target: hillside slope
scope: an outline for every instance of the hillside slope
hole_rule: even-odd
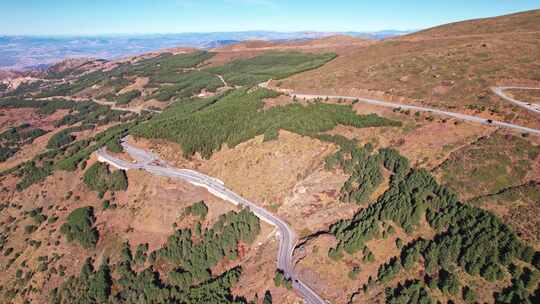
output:
[[[402,38],[411,37],[445,37],[465,35],[475,34],[477,35],[486,34],[509,33],[515,33],[517,34],[529,32],[540,32],[540,25],[539,21],[540,17],[540,10],[532,10],[529,11],[506,15],[494,18],[485,18],[447,24],[420,31],[411,35],[405,36]]]
[[[291,88],[299,92],[316,93],[326,92],[338,95],[374,96],[406,102],[424,104],[440,108],[455,109],[461,111],[478,112],[510,121],[519,121],[536,125],[537,121],[525,111],[515,110],[511,106],[492,94],[490,90],[491,86],[507,84],[527,84],[531,86],[540,86],[540,31],[538,33],[540,10],[530,12],[440,26],[429,30],[360,47],[340,57],[320,69],[297,75],[282,83],[282,87]]]

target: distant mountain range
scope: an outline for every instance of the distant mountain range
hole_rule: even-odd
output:
[[[236,43],[247,40],[286,40],[313,39],[338,34],[364,38],[379,39],[410,33],[410,31],[385,30],[376,32],[337,32],[333,33],[323,32],[282,32],[260,31],[231,32],[193,33],[165,34],[130,35],[77,36],[0,36],[0,69],[13,69],[20,70],[39,67],[45,67],[66,58],[88,57],[109,59],[138,54],[164,48],[181,47],[213,48]]]

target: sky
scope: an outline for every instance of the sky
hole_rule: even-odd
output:
[[[82,35],[202,32],[221,32],[254,30],[289,31],[374,31],[390,29],[401,30],[416,30],[451,22],[475,18],[487,17],[540,8],[540,0],[433,0],[399,1],[379,0],[375,1],[361,0],[155,0],[0,0],[0,35]]]

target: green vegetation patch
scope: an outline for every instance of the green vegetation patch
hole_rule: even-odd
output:
[[[128,182],[126,174],[124,170],[118,170],[111,172],[106,164],[100,162],[96,162],[85,171],[83,178],[84,183],[91,189],[99,192],[103,193],[107,191],[126,191],[128,184]]]
[[[284,272],[283,271],[278,269],[279,270],[276,270],[274,277],[274,283],[275,287],[279,287],[283,285],[286,289],[291,290],[292,290],[292,280],[291,278],[287,278]]]
[[[32,185],[42,181],[53,172],[53,161],[44,161],[40,166],[34,161],[24,162],[19,168],[16,168],[15,174],[21,178],[16,187],[17,191],[22,191]]]
[[[240,212],[230,212],[221,216],[211,229],[206,230],[198,242],[193,242],[193,232],[189,229],[178,230],[158,252],[158,256],[180,267],[176,272],[188,272],[189,276],[185,279],[191,278],[189,283],[193,283],[206,280],[210,278],[210,269],[225,257],[227,257],[231,260],[236,260],[238,256],[238,246],[239,242],[251,244],[260,231],[260,223],[258,218],[251,212],[245,209]]]
[[[189,97],[199,93],[204,89],[211,92],[214,92],[223,85],[217,76],[204,71],[193,71],[181,74],[174,77],[174,82],[173,82],[160,86],[156,93],[151,96],[151,98],[155,98],[160,101],[167,101],[174,97],[175,99]]]
[[[116,104],[121,105],[130,103],[132,100],[141,96],[141,92],[138,90],[134,90],[118,95],[115,99]]]
[[[24,82],[22,83],[15,89],[6,94],[8,96],[25,96],[42,88],[45,83],[44,81],[38,80],[39,81],[34,81]]]
[[[40,98],[46,97],[65,96],[73,95],[87,88],[89,88],[95,85],[102,85],[110,81],[111,81],[111,76],[107,72],[99,71],[94,71],[83,75],[77,78],[76,80],[58,85],[47,89],[43,90],[36,96]]]
[[[195,95],[203,90],[214,92],[224,84],[216,75],[221,75],[232,85],[250,86],[271,79],[280,79],[301,72],[316,68],[335,58],[336,54],[313,54],[297,52],[269,52],[250,59],[239,59],[219,67],[201,69],[197,68],[205,61],[211,58],[215,54],[204,51],[198,51],[190,53],[180,54],[165,53],[155,57],[141,60],[132,64],[122,64],[109,71],[98,70],[85,74],[70,82],[46,89],[37,96],[43,97],[62,96],[70,96],[95,85],[101,86],[104,92],[103,97],[121,104],[125,104],[140,96],[134,91],[119,95],[115,95],[136,77],[149,77],[148,87],[157,88],[156,92],[148,97],[163,101],[174,100]]]
[[[99,234],[97,230],[93,225],[95,220],[93,207],[81,207],[73,211],[68,215],[66,223],[61,226],[60,231],[66,237],[69,242],[76,241],[85,249],[94,248],[99,238]]]
[[[248,304],[241,298],[235,298],[232,294],[231,289],[239,280],[241,273],[241,268],[237,267],[227,271],[217,277],[204,282],[199,285],[193,286],[186,285],[176,286],[169,284],[161,278],[159,273],[151,268],[138,272],[134,271],[130,262],[122,262],[111,267],[107,260],[96,270],[92,267],[92,260],[87,260],[84,265],[79,276],[73,276],[69,278],[59,287],[52,291],[49,302],[54,304],[71,303],[140,303],[188,303],[229,304]]]
[[[0,162],[5,161],[19,151],[22,146],[28,144],[32,143],[36,138],[42,136],[48,132],[38,128],[33,128],[28,124],[23,124],[16,127],[12,127],[5,131],[0,134]]]
[[[507,188],[497,193],[479,197],[472,199],[467,203],[484,208],[494,205],[504,207],[509,211],[504,213],[503,218],[504,222],[509,224],[518,234],[522,238],[528,241],[536,242],[540,240],[540,219],[537,214],[540,214],[540,182],[530,182],[523,185]]]
[[[50,88],[39,94],[39,97],[69,96],[96,85],[111,89],[114,95],[131,82],[128,78],[144,76],[150,78],[150,84],[154,86],[163,83],[175,83],[178,76],[186,72],[186,69],[192,68],[213,56],[212,54],[204,51],[199,51],[186,54],[180,54],[174,55],[170,53],[165,53],[153,58],[145,59],[133,64],[123,64],[109,71],[98,70],[82,75],[73,81]]]
[[[422,282],[416,280],[414,281],[407,281],[404,285],[400,284],[388,292],[386,298],[386,303],[391,304],[414,303],[431,304],[436,302],[430,297],[427,288]]]
[[[131,76],[137,76],[150,77],[151,84],[166,83],[175,83],[177,77],[195,67],[214,56],[214,54],[204,51],[197,51],[185,54],[179,54],[165,53],[153,58],[142,60],[134,64],[120,67],[113,73]]]
[[[59,110],[69,110],[69,113],[57,121],[55,121],[55,127],[67,125],[73,125],[80,122],[83,124],[95,124],[102,125],[117,121],[132,119],[134,114],[127,114],[121,111],[111,110],[109,106],[100,105],[90,101],[56,100],[15,99],[10,97],[10,99],[0,100],[0,108],[32,108],[37,109],[37,113],[45,115],[50,115]]]
[[[202,220],[206,219],[205,218],[208,213],[208,208],[204,201],[200,201],[184,209],[184,215],[189,216],[197,216]]]
[[[28,215],[32,218],[36,225],[40,225],[47,220],[47,216],[42,213],[43,212],[43,208],[39,207],[41,208],[36,208],[31,210],[27,212],[24,213]]]
[[[272,79],[280,79],[285,78],[294,74],[317,68],[334,59],[336,55],[332,53],[322,54],[316,54],[296,52],[268,52],[261,55],[248,59],[239,59],[227,64],[223,66],[206,69],[211,73],[220,75],[230,84],[235,85],[250,86]]]
[[[191,229],[179,230],[171,235],[163,247],[147,254],[148,244],[138,245],[134,256],[129,245],[125,243],[120,253],[120,260],[111,265],[108,259],[104,258],[98,269],[94,269],[92,260],[88,259],[84,264],[79,275],[70,277],[51,293],[50,303],[174,303],[247,304],[246,300],[232,296],[231,289],[237,282],[241,273],[241,268],[237,267],[216,275],[209,270],[226,257],[232,260],[237,259],[239,242],[251,243],[261,230],[258,218],[251,212],[245,209],[239,212],[230,212],[221,216],[215,224],[201,235],[192,235]],[[155,270],[164,267],[171,270],[164,277],[163,272]],[[269,292],[265,303],[271,304]],[[143,267],[133,268],[135,264]]]
[[[400,254],[379,267],[377,281],[381,284],[385,284],[393,279],[403,270],[409,271],[415,265],[420,264],[426,272],[427,284],[433,278],[439,278],[434,286],[449,294],[460,294],[461,287],[455,276],[447,270],[459,267],[468,274],[493,282],[502,280],[513,263],[524,263],[540,270],[540,253],[528,246],[518,238],[512,230],[497,217],[489,212],[458,201],[457,195],[446,187],[439,185],[431,174],[424,170],[413,169],[394,151],[387,150],[379,153],[389,159],[383,161],[385,168],[393,173],[389,189],[372,204],[361,210],[350,220],[342,220],[333,225],[330,230],[338,240],[339,244],[328,252],[329,257],[338,258],[345,252],[352,255],[363,250],[365,256],[367,241],[388,235],[387,222],[395,223],[407,233],[414,232],[424,217],[436,234],[432,239],[419,238],[402,247]],[[504,299],[520,296],[520,300],[500,303],[518,303],[533,297],[534,289],[524,287],[516,280],[510,288],[495,296]],[[387,299],[402,297],[398,294],[387,295]]]
[[[72,133],[76,132],[80,132],[86,130],[94,129],[94,125],[83,125],[81,126],[68,128],[61,131],[51,136],[47,144],[47,148],[52,149],[57,149],[67,145],[75,141],[76,137]]]
[[[88,140],[82,140],[74,143],[66,148],[63,154],[63,158],[55,162],[55,168],[67,171],[74,171],[81,162],[87,160],[92,153],[98,150],[98,149],[111,143],[111,142],[116,143],[127,133],[128,129],[137,123],[135,120],[134,122],[126,123],[114,126],[100,133]]]
[[[118,147],[119,140],[127,133],[128,129],[144,120],[148,119],[147,115],[143,115],[131,122],[117,125],[97,134],[91,138],[74,142],[60,148],[54,148],[40,154],[35,157],[31,160],[23,163],[13,168],[0,172],[0,176],[12,174],[20,178],[16,186],[18,191],[22,191],[32,185],[41,182],[56,170],[75,171],[77,168],[85,166],[85,162],[93,152],[104,146],[111,147]]]
[[[213,98],[202,100],[195,99],[187,102],[181,101],[149,121],[133,129],[133,135],[149,138],[162,138],[181,144],[185,156],[190,156],[198,152],[207,159],[225,143],[231,147],[271,130],[283,129],[303,135],[316,135],[321,132],[329,131],[339,124],[357,127],[397,126],[401,123],[382,118],[373,114],[362,116],[357,116],[350,106],[330,104],[318,102],[305,106],[298,104],[292,104],[280,107],[276,107],[263,111],[263,98],[278,97],[278,93],[264,89],[259,89],[252,91],[245,89],[238,89],[219,99]]]

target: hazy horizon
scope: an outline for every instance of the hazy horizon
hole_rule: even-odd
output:
[[[138,37],[151,36],[184,35],[194,35],[217,34],[227,34],[250,33],[265,33],[288,34],[307,34],[311,33],[322,34],[371,34],[388,32],[403,33],[408,33],[422,30],[425,28],[411,29],[406,29],[404,30],[387,28],[389,29],[385,29],[370,31],[324,31],[312,30],[290,31],[277,31],[260,29],[240,31],[215,31],[193,32],[166,32],[144,33],[107,33],[85,34],[8,34],[0,33],[0,37],[25,37],[48,38],[76,38],[80,37],[84,38],[105,37],[129,37],[134,36]]]
[[[495,1],[479,0],[473,2],[462,0],[445,3],[426,1],[386,1],[371,3],[348,0],[336,4],[327,2],[270,0],[213,0],[202,3],[192,0],[163,0],[158,3],[146,0],[84,1],[53,0],[49,1],[30,0],[5,3],[0,15],[0,35],[7,36],[81,36],[132,35],[231,32],[261,31],[280,32],[374,32],[387,30],[417,30],[457,21],[508,14],[538,8],[539,4],[531,0],[509,1]]]
[[[244,32],[178,33],[174,34],[135,34],[113,35],[73,36],[34,36],[10,35],[0,36],[0,69],[11,69],[22,70],[30,68],[41,67],[53,64],[66,58],[75,58],[86,57],[104,59],[113,59],[163,49],[179,47],[191,47],[205,49],[214,48],[249,40],[286,41],[321,38],[335,34],[347,34],[354,37],[373,39],[381,39],[403,33],[391,31],[369,33],[353,32],[341,33],[309,32],[242,31]]]

